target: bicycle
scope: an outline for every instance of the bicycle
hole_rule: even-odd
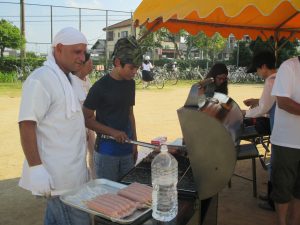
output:
[[[140,76],[140,82],[142,82],[143,81],[143,88],[147,88],[148,87],[152,84],[154,84],[158,89],[162,89],[164,87],[165,81],[164,77],[159,73],[157,71],[158,68],[156,67],[153,71],[153,80],[151,81],[144,81],[142,79],[142,73],[141,73],[137,76]]]
[[[104,71],[96,70],[95,69],[90,73],[89,77],[90,75],[90,78],[97,80],[98,80],[104,76],[105,74],[105,72]]]
[[[146,85],[142,87],[145,88],[149,87],[150,84],[154,84],[158,89],[162,89],[164,86],[164,82],[165,84],[164,78],[159,75],[154,75],[154,80],[148,82],[144,82],[146,83]]]
[[[139,70],[138,68],[137,73],[134,78],[136,85],[140,84],[142,81],[142,73],[140,68]]]
[[[179,79],[179,75],[180,73],[178,69],[179,68],[175,66],[177,65],[173,63],[174,64],[164,64],[163,67],[157,67],[155,68],[156,72],[157,73],[161,75],[164,78],[165,82],[168,82],[172,84],[172,85],[176,85]]]
[[[23,68],[16,66],[18,65],[14,65],[14,66],[16,70],[17,76],[17,80],[20,80],[21,82],[25,81],[28,76],[31,72],[31,67],[29,66],[24,66],[24,69],[21,69]]]
[[[173,67],[167,74],[166,72],[167,81],[171,81],[169,82],[173,85],[176,85],[178,83],[179,77],[179,71],[177,67]]]

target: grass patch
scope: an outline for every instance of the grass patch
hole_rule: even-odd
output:
[[[0,96],[17,97],[21,96],[22,83],[21,82],[17,82],[15,83],[0,83]]]
[[[197,80],[179,80],[177,84],[175,85],[170,84],[167,82],[164,87],[163,89],[157,89],[155,85],[153,84],[150,85],[150,86],[145,89],[143,89],[142,84],[137,85],[136,88],[137,91],[145,90],[150,91],[165,91],[172,90],[179,87],[189,87],[193,84],[197,82]],[[19,97],[21,96],[22,88],[22,83],[20,82],[16,82],[14,83],[0,83],[0,96],[15,97]]]
[[[145,89],[144,90],[142,84],[140,84],[136,85],[136,90],[139,91],[155,91],[153,92],[160,91],[168,91],[173,90],[177,88],[184,87],[190,87],[194,84],[198,82],[198,80],[179,80],[177,84],[175,85],[169,84],[167,81],[163,89],[157,89],[155,85],[156,84],[151,84],[150,86]],[[17,97],[21,96],[22,87],[22,83],[21,82],[18,82],[14,83],[0,83],[0,96]],[[251,84],[249,85],[259,88],[264,84]],[[241,86],[245,85],[246,86],[250,84],[244,84],[240,83],[242,84],[229,84],[230,86],[232,85],[237,86]]]
[[[144,89],[142,83],[136,85],[136,89],[137,91],[140,90],[158,91],[163,91],[172,90],[176,88],[185,87],[190,87],[194,84],[198,82],[200,80],[179,80],[177,84],[175,85],[170,84],[167,80],[167,83],[166,81],[163,88],[162,89],[158,89],[153,82],[148,87]]]
[[[18,80],[17,73],[15,72],[1,72],[0,70],[0,83],[13,83],[17,81]]]

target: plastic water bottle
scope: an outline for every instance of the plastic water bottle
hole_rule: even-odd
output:
[[[177,188],[178,176],[178,163],[176,159],[172,155],[168,153],[168,149],[166,145],[161,145],[161,153],[156,156],[153,160],[151,166],[152,185],[153,189],[152,196],[152,215],[154,219],[161,221],[170,221],[177,216],[178,208]]]

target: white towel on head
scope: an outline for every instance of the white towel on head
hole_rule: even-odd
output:
[[[86,38],[83,33],[82,33],[78,30],[72,27],[66,27],[59,31],[55,36],[53,40],[52,47],[56,47],[57,44],[70,45],[80,44],[84,44],[88,45],[88,42]]]
[[[79,100],[75,94],[74,94],[72,86],[66,75],[59,67],[56,63],[55,59],[53,55],[52,51],[50,51],[47,58],[47,61],[44,62],[44,65],[50,68],[54,73],[59,80],[63,88],[65,96],[66,104],[66,116],[67,118],[71,118],[73,113],[80,111],[81,109],[80,105]]]
[[[73,113],[74,113],[81,110],[81,108],[78,97],[74,94],[72,86],[66,75],[60,68],[56,63],[56,61],[53,54],[53,48],[58,44],[67,45],[84,44],[88,45],[88,42],[86,38],[83,33],[82,33],[78,30],[72,27],[66,27],[59,31],[54,37],[52,45],[51,50],[48,55],[47,60],[44,64],[44,65],[49,67],[52,70],[59,80],[63,88],[65,96],[66,102],[66,116],[67,118],[71,118]],[[71,72],[69,75],[70,76]]]

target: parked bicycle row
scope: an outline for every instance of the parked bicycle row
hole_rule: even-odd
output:
[[[175,86],[179,80],[203,80],[208,72],[207,69],[197,67],[193,68],[189,68],[182,70],[174,64],[172,67],[166,64],[161,67],[155,66],[151,71],[151,75],[153,79],[149,80],[145,80],[145,85],[146,87],[153,83],[153,84],[159,88],[163,88],[166,82]],[[229,65],[228,68],[229,73],[228,75],[228,79],[230,83],[261,83],[262,81],[260,77],[250,73],[246,73],[246,68]],[[24,81],[29,74],[34,70],[29,66],[24,66],[24,69],[14,65],[16,74],[15,80]],[[99,79],[109,72],[106,71],[94,69],[90,75],[91,79],[95,80]],[[135,79],[137,85],[141,83],[143,79],[141,67],[137,73]]]
[[[152,76],[153,80],[144,79],[142,73],[141,69],[139,69],[135,78],[136,84],[140,84],[144,80],[144,82],[151,82],[155,84],[159,88],[163,88],[164,84],[167,83],[174,85],[176,85],[179,80],[203,80],[208,72],[206,69],[198,68],[192,68],[181,71],[179,68],[175,68],[168,70],[166,66],[161,67],[154,67],[152,71]],[[260,77],[254,74],[250,73],[246,73],[246,68],[244,67],[228,66],[229,73],[228,78],[229,83],[261,83],[262,81]]]

